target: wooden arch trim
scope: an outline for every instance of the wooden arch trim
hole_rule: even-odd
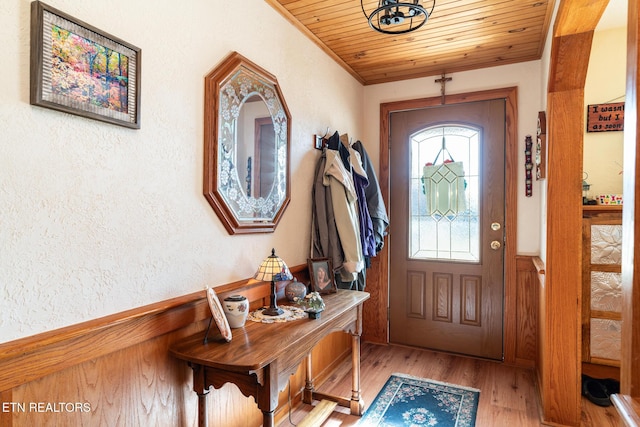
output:
[[[576,255],[581,253],[582,202],[580,185],[574,184],[581,182],[583,162],[584,106],[584,89],[594,30],[609,0],[561,0],[553,29],[547,96],[547,130],[548,142],[546,258],[546,278],[540,301],[541,305],[540,356],[538,369],[544,422],[555,424],[580,426],[581,408],[581,288],[582,260]]]

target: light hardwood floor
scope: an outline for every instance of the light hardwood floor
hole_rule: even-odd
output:
[[[389,346],[363,343],[361,347],[361,389],[366,408],[372,401],[392,373],[401,373],[481,389],[476,423],[476,427],[535,427],[543,425],[540,421],[540,407],[535,382],[535,374],[533,370],[511,367],[499,363],[419,349],[391,345]],[[583,397],[581,426],[599,427],[624,426],[613,407],[602,408],[591,403]],[[318,388],[322,391],[350,397],[351,383],[350,360],[344,362],[328,380]],[[339,408],[323,425],[324,427],[343,426],[356,426],[359,417],[349,415],[347,408]],[[310,405],[302,404],[280,423],[280,427],[286,427],[297,424],[311,409]]]

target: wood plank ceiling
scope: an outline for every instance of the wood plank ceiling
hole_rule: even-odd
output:
[[[541,58],[555,0],[437,0],[432,14],[426,24],[418,30],[404,34],[392,35],[379,33],[370,28],[361,6],[359,0],[265,0],[309,37],[359,81],[366,85],[430,76],[534,60]],[[378,6],[378,0],[363,0],[364,10],[369,14]],[[426,10],[430,10],[432,0],[421,0]]]

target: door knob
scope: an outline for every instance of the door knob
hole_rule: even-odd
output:
[[[496,250],[500,249],[501,245],[501,243],[499,241],[495,240],[490,243],[490,245],[491,249]]]

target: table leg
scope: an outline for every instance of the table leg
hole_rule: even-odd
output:
[[[257,384],[257,388],[253,395],[256,400],[258,407],[263,412],[263,427],[275,427],[275,411],[278,405],[278,397],[279,393],[278,380],[278,374],[277,359],[263,368],[262,384]]]
[[[263,427],[275,427],[275,421],[274,412],[276,411],[269,412],[263,411]]]
[[[201,365],[193,363],[188,363],[192,369],[193,379],[193,389],[196,393],[198,397],[198,427],[208,427],[207,395],[209,392],[209,386],[205,386],[205,368]]]
[[[313,400],[314,383],[312,373],[312,357],[310,352],[305,359],[306,363],[305,378],[305,387],[303,391],[303,395],[302,399],[304,403],[311,404]]]
[[[202,394],[198,393],[198,427],[208,427],[207,399],[207,393]]]
[[[352,392],[350,404],[350,411],[352,415],[362,415],[364,410],[364,402],[361,397],[360,380],[360,335],[352,335]]]

